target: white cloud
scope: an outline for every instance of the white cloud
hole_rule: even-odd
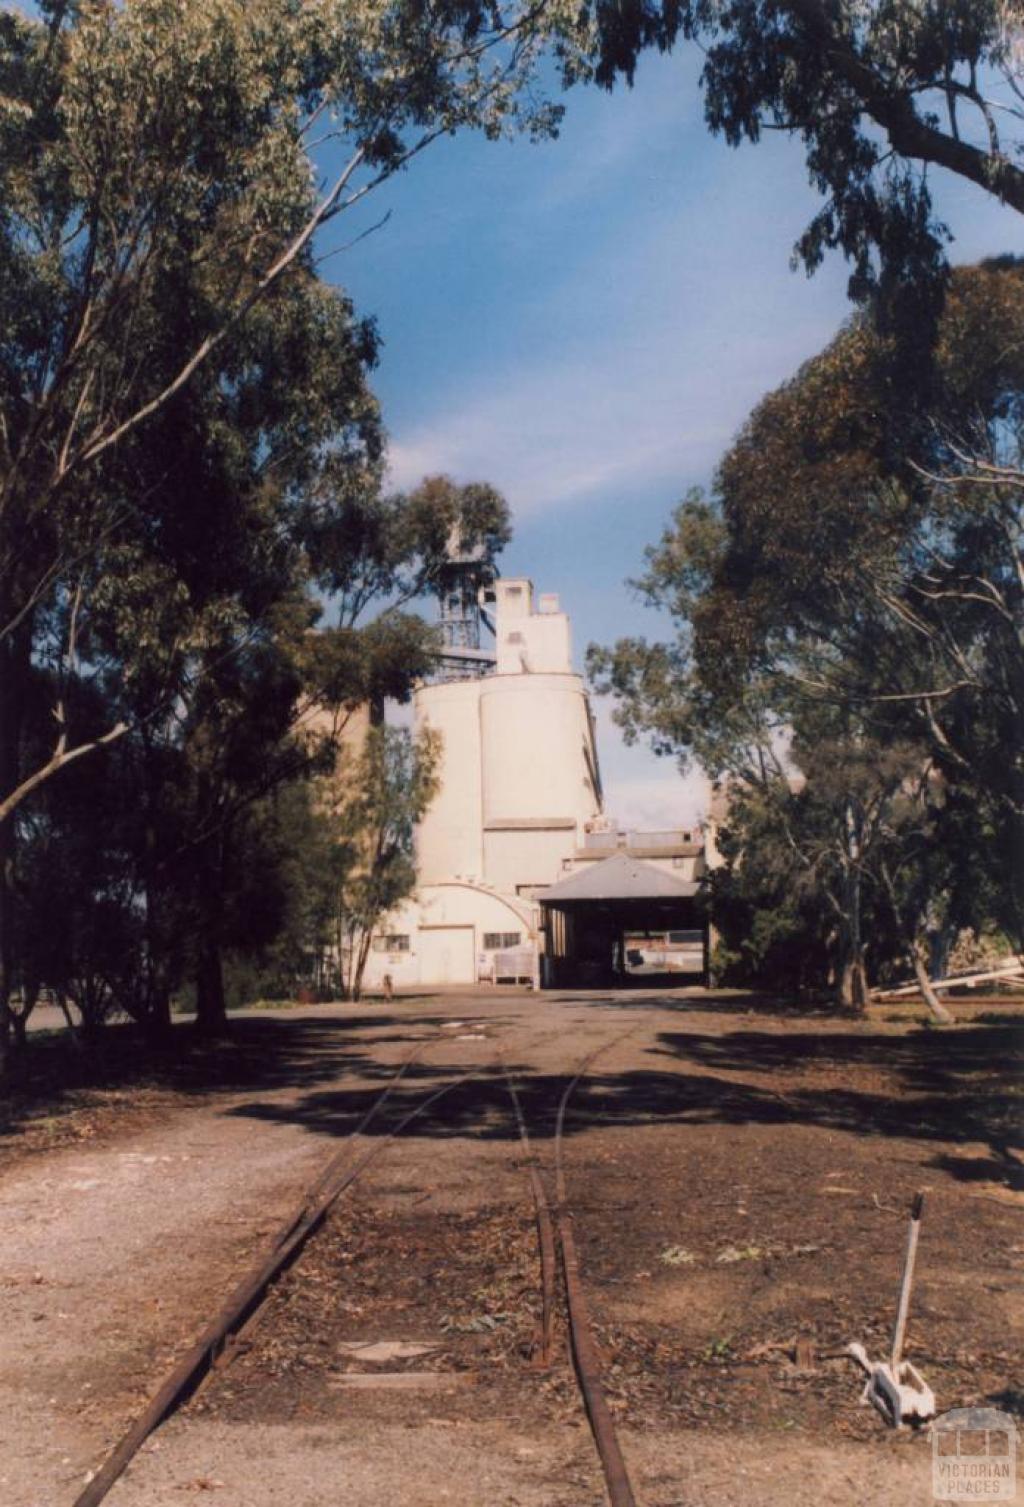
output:
[[[683,775],[672,758],[656,758],[644,743],[627,746],[613,720],[613,704],[606,698],[594,698],[592,704],[595,716],[599,757],[604,788],[604,807],[607,814],[618,819],[622,829],[663,830],[694,825],[706,812],[710,791],[709,782],[701,769],[690,769]]]
[[[448,471],[460,479],[486,479],[503,490],[519,517],[554,506],[571,506],[627,485],[630,491],[653,484],[668,486],[673,493],[688,480],[706,476],[748,411],[771,383],[785,375],[828,333],[812,317],[795,320],[786,340],[768,339],[755,310],[695,311],[686,341],[660,317],[654,300],[633,310],[626,339],[626,318],[611,337],[595,344],[587,360],[557,358],[549,348],[538,351],[535,362],[495,368],[469,399],[442,392],[416,424],[395,436],[389,453],[394,484],[408,487],[427,474]]]
[[[698,771],[683,776],[667,768],[663,777],[652,775],[613,780],[606,791],[605,807],[608,814],[617,818],[621,828],[645,831],[664,830],[693,826],[706,813],[709,796],[708,782],[703,774]]]
[[[566,260],[557,277],[549,267],[542,296],[524,298],[513,353],[484,358],[484,344],[472,375],[463,368],[452,382],[441,379],[419,395],[411,422],[397,426],[390,452],[394,483],[405,486],[432,472],[447,471],[462,479],[485,478],[503,490],[520,517],[554,506],[572,506],[620,487],[668,486],[674,495],[689,481],[705,477],[754,403],[831,335],[836,323],[836,288],[823,276],[810,286],[791,275],[783,253],[759,280],[729,278],[744,241],[772,207],[751,195],[746,200],[726,246],[685,207],[661,205],[642,222]]]
[[[632,366],[609,358],[586,368],[570,363],[496,375],[486,392],[451,413],[441,413],[396,440],[389,451],[393,483],[408,487],[426,474],[443,470],[463,479],[487,479],[503,490],[520,516],[542,508],[575,504],[628,480],[631,485],[677,477],[682,470],[706,466],[726,437],[709,412],[696,427],[680,423],[678,401],[651,401],[651,374],[640,369],[658,358],[654,350],[642,353]]]

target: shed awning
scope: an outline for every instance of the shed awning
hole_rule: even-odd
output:
[[[541,904],[558,906],[575,902],[616,901],[667,901],[691,898],[697,894],[699,885],[695,882],[678,879],[651,864],[620,853],[588,866],[551,886],[537,896]]]

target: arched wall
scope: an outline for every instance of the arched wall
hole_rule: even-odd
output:
[[[465,881],[422,886],[415,901],[409,902],[378,927],[379,933],[408,935],[411,944],[406,952],[370,951],[363,980],[368,989],[378,988],[387,972],[396,987],[421,984],[427,987],[456,983],[472,983],[487,972],[482,961],[498,949],[483,946],[488,935],[519,933],[521,947],[536,942],[536,916],[534,907]]]

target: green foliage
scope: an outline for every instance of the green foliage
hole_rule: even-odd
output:
[[[122,1009],[137,948],[137,917],[132,914],[129,864],[124,827],[112,802],[77,789],[71,780],[59,789],[60,800],[49,803],[46,813],[37,812],[32,831],[24,847],[12,920],[21,964],[22,1002],[33,1001],[44,988],[76,1005],[86,1034],[93,1035],[113,1011]],[[55,915],[60,917],[59,929],[52,926]]]
[[[430,582],[430,569],[407,548],[392,570],[361,564],[352,545],[346,553],[352,573],[371,576],[378,596],[362,598],[363,622],[317,630],[302,549],[291,551],[292,570],[280,575],[277,600],[262,591],[260,616],[246,615],[240,603],[203,617],[205,636],[191,671],[178,679],[160,652],[135,661],[147,667],[145,680],[128,684],[144,714],[104,760],[72,763],[58,780],[47,782],[16,812],[15,909],[8,935],[15,986],[45,987],[85,1007],[94,1026],[116,1007],[154,1031],[166,1022],[171,999],[187,987],[206,1029],[218,1030],[233,997],[328,984],[327,951],[337,950],[339,898],[347,884],[349,930],[405,894],[411,882],[411,825],[427,796],[429,747],[412,748],[386,728],[371,731],[366,760],[337,770],[339,741],[368,706],[407,698],[415,681],[431,668],[436,645],[433,629],[398,604],[401,581]],[[69,713],[87,734],[111,718],[111,699],[126,697],[124,684],[102,675],[68,679]],[[31,706],[23,708],[24,758],[44,758],[53,676],[38,672]],[[312,795],[330,776],[344,796],[330,820]],[[379,846],[370,883],[363,869],[364,831],[372,828]],[[57,948],[48,919],[56,903],[71,917]],[[346,505],[354,536],[373,552],[373,529],[360,530],[352,496]],[[375,488],[363,498],[367,515],[377,517],[381,498]],[[448,527],[448,490],[436,491],[444,530]],[[153,606],[140,598],[135,607],[143,629]],[[489,492],[495,514],[506,517],[504,500]],[[417,494],[414,507],[426,535],[423,498]],[[53,870],[66,878],[67,888],[44,877]],[[278,534],[288,526],[289,512],[279,512]],[[389,500],[400,514],[405,499]]]
[[[749,812],[745,821],[738,813],[724,835],[723,849],[728,863],[710,876],[708,902],[719,937],[712,959],[713,974],[722,984],[761,987],[791,996],[827,988],[830,964],[827,942],[830,926],[821,906],[804,892],[798,894],[790,880],[794,877],[795,863],[781,863],[772,819],[758,823]]]
[[[6,642],[26,622],[51,659],[68,654],[72,603],[80,646],[98,613],[123,683],[146,676],[131,652],[190,654],[205,637],[195,612],[230,613],[223,593],[237,590],[238,547],[272,574],[287,570],[297,531],[280,540],[278,510],[285,495],[293,506],[329,491],[326,527],[305,537],[307,546],[322,543],[344,498],[373,490],[382,456],[378,414],[364,379],[375,352],[374,330],[314,276],[312,236],[440,135],[460,128],[549,134],[559,115],[533,85],[540,55],[555,40],[568,68],[582,38],[578,16],[565,1],[492,13],[476,8],[416,7],[382,1],[290,7],[228,0],[140,0],[115,8],[92,1],[81,6],[45,5],[37,16],[5,9],[0,21],[0,646],[25,661],[24,645]],[[32,791],[12,754],[0,769],[0,822]],[[59,754],[29,775],[47,778],[88,749],[68,727]],[[345,571],[337,552],[311,568],[326,583]],[[480,506],[493,518],[493,497],[470,497],[461,500],[466,519]],[[262,587],[253,582],[243,610],[254,611]],[[145,604],[151,621],[132,631]]]
[[[812,269],[827,249],[839,246],[853,263],[850,294],[859,299],[870,290],[899,291],[903,329],[933,314],[942,289],[944,228],[933,216],[927,169],[934,164],[963,177],[1024,212],[1024,112],[1022,108],[1022,14],[1018,0],[953,0],[941,5],[922,5],[913,0],[650,0],[624,5],[598,2],[592,8],[597,37],[597,79],[609,88],[620,75],[632,81],[640,52],[653,46],[666,51],[681,37],[699,44],[705,57],[702,77],[707,125],[733,145],[759,139],[765,130],[784,130],[803,142],[809,177],[826,201],[798,243],[796,254]]]
[[[801,891],[811,883],[824,910],[810,925],[822,939],[834,928],[828,970],[844,995],[848,967],[883,970],[898,958],[920,960],[928,937],[946,947],[957,926],[1002,927],[1022,945],[1024,821],[1024,448],[1024,268],[1007,259],[954,273],[930,358],[921,362],[916,387],[901,386],[908,365],[894,338],[858,316],[821,355],[758,406],[718,468],[711,500],[693,494],[682,502],[638,585],[650,603],[669,612],[677,631],[667,644],[630,640],[589,655],[597,688],[618,697],[617,718],[627,731],[731,781],[734,881],[716,881],[722,903],[751,905],[745,947],[768,959],[788,929],[806,924]],[[748,802],[751,791],[767,806],[757,814]]]
[[[931,792],[921,782],[922,757],[919,747],[879,744],[829,715],[805,723],[789,751],[790,774],[778,774],[757,783],[734,784],[720,846],[728,865],[712,877],[710,904],[726,949],[722,961],[730,978],[796,992],[833,988],[843,1006],[863,1004],[866,972],[906,953],[904,939],[894,932],[887,893],[879,879],[881,866],[897,862],[911,869],[910,822],[927,825]],[[915,937],[923,921],[923,909],[911,922]]]
[[[128,969],[118,989],[141,1019],[159,1021],[184,974],[194,975],[202,1012],[223,1014],[222,954],[258,954],[288,922],[288,859],[264,804],[277,788],[315,772],[354,706],[404,698],[431,661],[432,635],[408,605],[432,582],[442,544],[455,521],[493,553],[507,538],[507,510],[492,489],[433,480],[407,498],[382,496],[383,434],[367,376],[377,354],[375,329],[316,274],[312,236],[442,133],[459,128],[547,133],[558,115],[530,86],[540,53],[556,33],[570,54],[577,24],[568,5],[490,14],[378,3],[281,7],[219,0],[138,0],[118,8],[91,3],[0,13],[0,956],[0,1013],[27,973],[23,893],[46,845],[73,868],[74,826],[42,789],[89,755],[98,787],[117,773],[128,812],[116,859],[121,911],[135,928],[119,942]],[[334,595],[339,617],[317,633],[318,591]],[[83,897],[100,895],[106,881],[81,871]],[[124,755],[102,770],[95,751],[121,745]],[[96,936],[117,932],[108,906]]]
[[[333,938],[346,997],[358,1000],[372,936],[381,919],[414,893],[416,879],[413,843],[414,827],[426,811],[437,790],[441,737],[428,728],[414,737],[405,730],[382,725],[370,729],[354,768],[343,779],[328,816],[334,858],[325,871],[333,883]]]
[[[340,627],[349,627],[359,621],[368,604],[387,595],[392,610],[436,590],[454,538],[466,549],[479,553],[482,571],[487,569],[512,536],[506,499],[485,482],[459,485],[443,474],[428,477],[408,494],[388,494],[352,486],[347,473],[330,464],[305,501],[303,515],[304,542],[319,584],[331,594]]]

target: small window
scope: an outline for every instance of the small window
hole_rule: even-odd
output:
[[[374,937],[372,945],[375,952],[383,953],[406,952],[410,951],[410,934],[386,934]]]
[[[507,636],[507,642],[511,644],[521,644],[525,641],[522,633],[518,631],[512,631]]]
[[[518,946],[521,941],[521,932],[496,933],[498,932],[484,933],[483,940],[483,950],[504,950]]]
[[[506,596],[509,598],[518,598],[522,596],[522,588],[519,586],[510,586],[506,588]]]

